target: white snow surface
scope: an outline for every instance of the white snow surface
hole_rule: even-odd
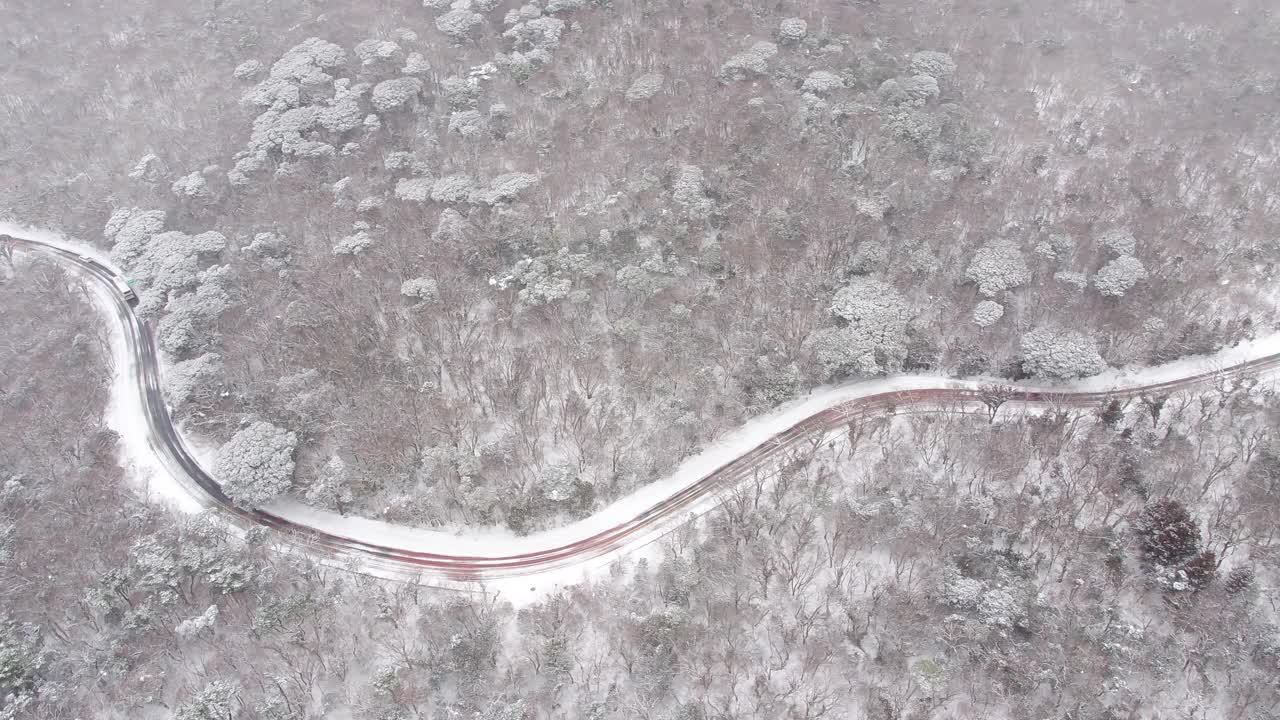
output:
[[[783,430],[816,413],[849,400],[894,390],[940,388],[973,388],[986,383],[1010,384],[995,378],[950,379],[940,376],[900,376],[816,388],[807,395],[751,420],[680,463],[673,473],[619,499],[591,516],[567,525],[523,536],[498,528],[475,528],[451,532],[410,527],[313,508],[293,500],[280,500],[264,509],[283,518],[356,541],[419,552],[486,557],[518,555],[573,543],[624,523],[650,507],[693,484]],[[206,506],[186,485],[175,478],[149,442],[146,421],[121,332],[114,332],[115,384],[107,423],[121,435],[128,467],[151,495],[183,511],[196,511]],[[1097,376],[1056,385],[1015,383],[1018,388],[1063,392],[1102,391],[1165,382],[1227,367],[1280,352],[1280,332],[1208,356],[1190,357],[1159,366],[1111,369]],[[508,600],[518,603],[538,596],[553,587],[577,582],[594,569],[605,566],[624,555],[657,553],[653,540],[719,504],[719,497],[709,496],[661,522],[644,534],[632,536],[624,547],[583,562],[575,560],[554,568],[534,571],[537,576],[483,581],[487,590],[499,589]],[[0,232],[72,249],[110,265],[104,254],[88,245],[56,234],[0,221]],[[414,571],[361,559],[361,572],[402,581],[411,577]],[[210,448],[199,442],[186,441],[203,464],[211,454]],[[92,283],[107,312],[111,312],[106,290]],[[427,584],[448,584],[425,574],[418,579]],[[347,566],[352,563],[333,559],[328,564]]]
[[[120,462],[126,473],[149,501],[161,503],[181,513],[194,513],[206,506],[192,488],[188,488],[168,466],[152,444],[141,391],[136,381],[135,358],[129,352],[123,333],[118,331],[110,333],[113,378],[110,396],[105,412],[105,422],[120,438]],[[98,308],[105,321],[115,328],[119,326],[114,310],[114,301],[109,295],[110,291],[98,282],[85,283],[98,301]]]

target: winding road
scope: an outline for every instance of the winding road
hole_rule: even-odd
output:
[[[187,447],[169,414],[160,383],[160,356],[150,324],[139,318],[116,286],[119,276],[105,263],[58,244],[34,238],[0,235],[0,241],[14,248],[43,253],[64,261],[107,289],[133,362],[133,379],[143,400],[150,445],[171,472],[179,475],[185,486],[200,493],[203,506],[216,508],[241,525],[265,527],[280,533],[280,539],[303,550],[375,570],[381,576],[430,577],[461,581],[533,575],[618,555],[649,543],[691,518],[716,506],[723,491],[771,467],[775,461],[805,444],[822,442],[832,432],[872,416],[913,411],[986,409],[993,400],[990,382],[953,380],[936,377],[903,377],[897,381],[846,386],[840,393],[830,393],[831,402],[799,419],[780,412],[772,431],[724,462],[717,461],[663,498],[618,503],[608,508],[628,515],[606,525],[581,523],[581,537],[565,539],[564,533],[518,539],[527,550],[511,553],[452,553],[447,539],[435,544],[437,552],[385,544],[385,534],[334,531],[332,523],[313,523],[266,509],[245,509],[235,505]],[[1000,386],[1003,406],[1095,406],[1117,398],[1129,398],[1204,386],[1230,378],[1263,373],[1280,368],[1280,355],[1272,345],[1233,357],[1201,363],[1201,370],[1168,379],[1110,389],[1047,388],[1018,385]],[[619,516],[602,512],[601,517]]]

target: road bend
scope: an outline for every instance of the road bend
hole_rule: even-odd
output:
[[[0,235],[0,240],[16,248],[47,254],[71,265],[106,288],[133,362],[134,378],[144,405],[149,444],[183,485],[207,507],[216,509],[243,527],[262,526],[278,533],[280,540],[305,553],[326,555],[340,562],[357,561],[367,567],[408,578],[430,576],[456,581],[532,575],[621,554],[647,543],[714,506],[726,491],[773,468],[784,458],[852,424],[891,414],[946,411],[988,412],[993,398],[990,383],[929,378],[936,386],[873,393],[836,403],[782,429],[763,441],[626,520],[571,541],[515,554],[457,554],[401,548],[364,538],[347,536],[261,510],[238,507],[223,491],[219,482],[193,457],[170,416],[160,382],[160,357],[151,323],[140,319],[119,289],[120,277],[107,265],[59,245],[33,239]],[[1271,354],[1222,368],[1193,373],[1178,379],[1101,391],[1081,391],[1000,384],[1001,408],[1032,409],[1040,407],[1089,408],[1117,400],[1211,386],[1237,378],[1262,374],[1280,368],[1280,354]]]

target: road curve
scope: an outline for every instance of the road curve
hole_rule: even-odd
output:
[[[187,484],[203,492],[205,505],[217,508],[240,525],[265,527],[280,533],[279,539],[306,552],[325,554],[340,562],[354,561],[383,575],[407,577],[427,575],[457,581],[531,575],[599,559],[651,541],[715,499],[719,493],[767,468],[772,462],[805,444],[817,442],[835,430],[858,420],[887,413],[922,412],[943,408],[973,410],[992,398],[979,382],[931,378],[935,386],[871,393],[834,404],[795,423],[623,522],[566,543],[515,554],[448,554],[405,549],[348,537],[259,509],[238,508],[189,451],[173,423],[161,390],[158,352],[150,323],[140,319],[116,288],[114,272],[104,264],[63,247],[38,240],[0,235],[0,241],[25,249],[42,252],[69,263],[108,289],[136,370],[134,378],[144,402],[151,445],[171,470],[182,473]],[[1012,385],[1004,387],[1005,406],[1036,405],[1090,407],[1116,399],[1171,392],[1280,368],[1280,354],[1269,354],[1227,367],[1193,374],[1166,381],[1111,390],[1075,391]]]

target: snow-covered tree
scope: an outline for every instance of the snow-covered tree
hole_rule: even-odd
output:
[[[149,183],[157,183],[168,173],[167,167],[161,158],[151,152],[139,159],[129,174],[130,178]]]
[[[456,133],[462,137],[472,139],[487,136],[490,131],[488,119],[477,109],[466,109],[453,112],[450,116],[448,126],[449,132]]]
[[[447,102],[450,110],[455,111],[475,108],[477,101],[482,93],[482,89],[478,81],[472,77],[464,77],[453,75],[442,80],[440,84],[440,91]]]
[[[565,22],[558,18],[545,16],[525,20],[514,25],[503,33],[503,37],[513,41],[514,50],[525,52],[536,51],[550,52],[559,46],[562,34],[566,26]]]
[[[1081,333],[1072,331],[1058,331],[1042,328],[1028,333],[1021,338],[1022,364],[1025,372],[1036,377],[1063,379],[1081,378],[1099,374],[1106,366],[1098,351],[1095,340]]]
[[[1134,523],[1141,541],[1143,550],[1150,562],[1169,567],[1179,564],[1195,555],[1199,547],[1201,533],[1197,523],[1182,503],[1172,499],[1164,498],[1153,501],[1144,507]]]
[[[625,93],[625,98],[630,102],[637,102],[650,99],[656,95],[661,89],[665,80],[661,73],[651,72],[638,76],[631,84]]]
[[[346,463],[337,455],[332,455],[307,491],[306,496],[308,503],[320,508],[336,510],[341,513],[353,500]]]
[[[706,196],[704,188],[704,174],[702,168],[689,164],[682,164],[677,171],[672,186],[672,195],[674,201],[684,207],[695,217],[703,216],[710,211],[713,205],[711,199]]]
[[[382,81],[375,85],[371,94],[370,101],[374,109],[380,113],[387,113],[411,105],[416,98],[422,87],[421,81],[414,77],[400,77]]]
[[[576,475],[571,467],[567,464],[557,464],[545,469],[539,480],[540,491],[543,497],[553,502],[562,502],[572,496],[576,479]]]
[[[236,716],[232,700],[237,690],[233,685],[220,680],[216,680],[209,683],[191,698],[179,704],[174,715],[174,720],[233,720]]]
[[[917,106],[924,105],[937,98],[940,94],[940,89],[936,79],[928,75],[918,74],[898,79],[899,86],[911,103]]]
[[[468,39],[483,22],[483,16],[469,9],[457,8],[445,13],[437,18],[435,24],[438,30],[456,42],[462,42]]]
[[[180,178],[173,183],[171,187],[172,192],[179,197],[188,199],[199,200],[209,199],[212,195],[205,178],[200,172],[196,171]]]
[[[154,234],[141,249],[126,260],[124,252],[112,254],[130,274],[133,280],[143,289],[153,288],[168,294],[190,289],[196,285],[202,261],[215,257],[225,249],[228,240],[221,233],[209,232],[191,235],[175,231]]]
[[[271,67],[268,77],[246,93],[242,98],[242,102],[256,107],[281,111],[300,105],[305,95],[330,86],[333,79],[328,71],[337,68],[346,62],[346,53],[340,46],[318,38],[312,37],[290,49]]]
[[[395,196],[399,199],[411,202],[425,202],[430,198],[434,183],[431,178],[406,178],[398,181],[395,188]]]
[[[842,323],[839,327],[821,329],[810,336],[806,343],[812,356],[832,377],[852,372],[867,375],[899,369],[906,354],[906,329],[912,313],[904,297],[890,283],[870,277],[857,277],[834,295],[830,311]]]
[[[439,290],[436,281],[431,278],[422,277],[403,281],[400,289],[401,295],[425,303],[435,302],[439,297]]]
[[[177,602],[182,578],[182,569],[179,565],[170,546],[154,535],[145,535],[136,539],[129,550],[129,574],[132,579],[133,591],[144,594],[147,602],[157,606],[168,606]]]
[[[1147,271],[1138,259],[1130,255],[1123,255],[1112,260],[1102,267],[1095,275],[1093,279],[1094,286],[1102,295],[1110,297],[1121,297],[1136,284],[1147,277]]]
[[[808,26],[806,21],[800,18],[792,17],[794,18],[787,18],[781,21],[777,32],[777,37],[779,42],[785,45],[794,45],[799,43],[807,37],[808,33]]]
[[[635,294],[647,297],[655,295],[668,287],[672,284],[672,279],[667,273],[655,272],[636,265],[626,265],[615,272],[615,280],[619,286]]]
[[[18,717],[23,715],[7,715],[6,710],[17,710],[32,701],[36,694],[39,673],[46,660],[41,653],[42,639],[40,630],[36,625],[16,622],[7,616],[0,617],[0,717]]]
[[[546,14],[570,12],[581,8],[585,4],[586,0],[549,0],[546,7]]]
[[[489,205],[494,205],[515,200],[519,195],[538,183],[540,179],[538,175],[527,173],[507,173],[496,177],[491,180],[488,187],[475,193],[478,202]]]
[[[170,297],[164,308],[166,313],[161,319],[157,328],[157,337],[160,347],[169,353],[178,354],[206,349],[212,343],[209,327],[212,322],[232,305],[229,285],[231,281],[229,268],[225,266],[215,266],[198,274],[196,291]]]
[[[927,75],[911,75],[886,80],[878,87],[877,94],[893,113],[891,117],[893,123],[903,125],[910,123],[913,118],[920,123],[929,123],[930,133],[940,130],[933,122],[934,118],[927,114],[914,115],[903,111],[915,108],[921,108],[939,96],[940,90],[936,79]],[[898,129],[897,134],[906,137],[918,137],[921,132],[908,132]]]
[[[265,68],[261,61],[255,59],[251,59],[243,62],[236,66],[233,71],[233,77],[238,80],[252,80],[261,74]]]
[[[470,176],[459,174],[439,178],[432,184],[430,196],[433,201],[443,203],[465,203],[471,201],[476,191],[475,183]]]
[[[123,208],[114,212],[109,219],[103,234],[114,243],[111,252],[111,259],[121,266],[128,268],[147,248],[151,238],[162,231],[166,220],[166,213],[162,211],[143,211],[137,208]]]
[[[459,243],[465,240],[469,226],[466,217],[452,208],[446,208],[440,215],[435,229],[432,234],[431,238],[433,242],[442,243]]]
[[[164,375],[165,393],[170,403],[179,407],[189,401],[198,394],[201,389],[211,389],[222,374],[222,357],[215,353],[206,353],[193,359],[180,361],[167,370]]]
[[[529,306],[543,305],[571,297],[574,277],[585,274],[593,274],[595,269],[589,266],[586,254],[569,253],[566,247],[557,252],[533,258],[525,258],[516,263],[506,275],[494,279],[492,283],[502,289],[512,286],[519,286],[518,298],[522,304]]]
[[[276,269],[282,268],[287,264],[290,254],[290,248],[288,242],[282,235],[272,232],[260,232],[255,234],[252,241],[242,249],[245,254],[259,258],[265,267]]]
[[[1006,240],[997,240],[982,247],[975,254],[966,272],[966,277],[977,285],[980,293],[990,297],[1019,286],[1030,280],[1030,272],[1020,248],[1013,242]]]
[[[402,51],[401,47],[393,41],[375,39],[371,38],[360,42],[353,48],[353,52],[360,61],[363,66],[371,66],[395,60],[401,55]]]
[[[863,327],[877,336],[887,338],[903,330],[910,316],[909,308],[904,297],[890,283],[870,277],[856,277],[836,293],[830,307],[831,313],[853,325]]]
[[[1103,233],[1098,240],[1098,244],[1116,256],[1133,256],[1136,252],[1137,240],[1127,228],[1116,228]]]
[[[1004,313],[1004,307],[999,303],[989,300],[985,300],[978,303],[974,308],[972,316],[973,322],[980,327],[988,327],[993,325],[1001,319]]]
[[[419,76],[428,74],[431,70],[431,66],[428,60],[419,52],[410,52],[407,57],[404,65],[401,70],[403,74],[408,75]]]
[[[1054,279],[1077,290],[1084,290],[1088,285],[1089,281],[1088,277],[1085,273],[1073,271],[1067,271],[1063,270],[1054,274]]]
[[[939,80],[950,78],[954,73],[957,67],[953,58],[947,53],[926,50],[917,52],[912,55],[910,65],[911,73],[915,75],[927,75]]]
[[[212,634],[213,630],[217,623],[219,612],[217,605],[210,605],[204,612],[199,615],[191,617],[178,624],[175,628],[175,632],[180,638],[189,639]]]
[[[293,454],[297,439],[296,434],[259,420],[238,431],[217,453],[214,466],[214,474],[226,494],[239,505],[252,508],[268,503],[288,490],[293,482],[294,465]]]
[[[746,79],[768,73],[768,61],[779,52],[775,43],[764,41],[755,42],[750,48],[732,56],[722,64],[716,76],[726,82]]]
[[[844,87],[844,81],[837,74],[824,70],[817,70],[810,73],[802,84],[801,90],[819,95],[827,95]]]
[[[367,231],[359,230],[338,240],[331,251],[335,255],[346,255],[354,257],[359,255],[370,247],[373,242],[373,238],[369,235]]]

